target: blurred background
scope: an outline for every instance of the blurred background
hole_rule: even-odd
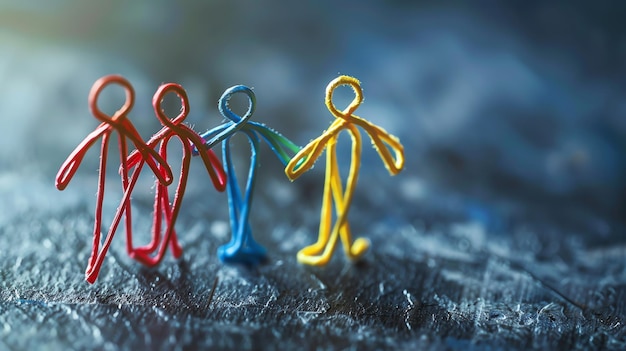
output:
[[[164,1],[0,0],[0,336],[0,349],[87,348],[181,349],[182,345],[253,349],[259,344],[283,350],[318,344],[333,348],[359,344],[364,348],[480,349],[481,341],[498,348],[623,348],[626,343],[626,248],[626,32],[624,3],[577,1],[471,2],[448,0],[433,3],[422,1]],[[372,239],[372,250],[360,265],[349,265],[338,250],[327,270],[298,265],[294,253],[316,237],[325,161],[290,185],[273,154],[264,145],[252,219],[255,237],[270,250],[270,262],[251,271],[219,263],[214,253],[230,236],[225,195],[214,192],[199,161],[195,162],[177,230],[186,249],[183,259],[176,261],[168,254],[163,264],[151,271],[128,258],[118,232],[96,286],[83,282],[83,269],[89,256],[99,152],[97,143],[89,152],[71,184],[61,193],[53,186],[57,169],[74,148],[98,124],[88,111],[87,96],[96,79],[111,73],[123,74],[134,86],[137,98],[130,117],[145,140],[161,128],[152,111],[152,96],[161,82],[180,82],[190,97],[188,124],[200,133],[223,122],[216,105],[223,91],[236,83],[253,87],[258,100],[253,120],[267,124],[302,146],[319,135],[333,121],[323,102],[326,84],[342,73],[361,79],[365,100],[355,113],[401,138],[405,151],[405,170],[391,178],[364,135],[363,162],[350,218],[354,232]],[[134,191],[134,219],[139,229],[150,227],[153,184],[148,170]],[[112,216],[121,195],[113,142],[104,216]],[[123,92],[110,87],[98,102],[104,112],[113,113],[123,102]],[[244,172],[251,152],[243,137],[235,137],[233,145],[239,169]],[[338,159],[348,168],[350,137],[341,136]],[[352,92],[345,87],[336,93],[335,102],[340,109],[352,100]],[[171,97],[163,104],[171,116],[178,112],[178,102]],[[243,111],[246,100],[234,97],[234,110]],[[176,146],[173,142],[170,162],[177,163]]]
[[[97,125],[87,109],[87,94],[95,79],[110,73],[121,73],[133,83],[138,97],[131,118],[146,139],[160,128],[151,111],[151,96],[161,82],[178,82],[188,90],[192,111],[187,121],[200,133],[222,122],[215,105],[223,90],[237,83],[254,87],[258,100],[255,120],[266,123],[301,145],[320,134],[332,120],[323,103],[325,85],[340,73],[360,78],[366,99],[356,113],[396,134],[404,143],[407,160],[403,178],[396,183],[418,192],[443,189],[481,199],[515,199],[552,207],[581,205],[600,217],[621,219],[626,211],[626,133],[625,74],[626,38],[621,15],[625,6],[608,2],[599,5],[581,1],[508,3],[445,1],[434,4],[418,1],[307,1],[303,2],[193,1],[113,1],[21,1],[0,1],[0,116],[0,172],[35,176],[52,181],[59,165],[84,136]],[[369,147],[364,148],[362,177],[388,177],[377,156]],[[100,103],[105,111],[115,112],[123,95],[111,89]],[[97,154],[85,160],[84,176],[97,167]],[[348,88],[337,100],[338,107],[352,99]]]

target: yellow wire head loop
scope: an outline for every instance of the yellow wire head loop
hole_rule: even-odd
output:
[[[335,117],[343,119],[350,123],[352,114],[363,101],[363,95],[359,80],[353,77],[343,75],[336,78],[327,85],[326,92],[325,102],[329,110]],[[343,85],[349,85],[353,90],[355,94],[355,98],[343,112],[337,109],[332,100],[335,89]]]

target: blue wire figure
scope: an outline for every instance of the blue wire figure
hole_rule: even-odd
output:
[[[243,85],[236,85],[226,90],[220,99],[218,105],[219,112],[229,121],[208,131],[200,136],[205,140],[204,146],[209,149],[222,141],[222,147],[223,161],[227,175],[227,190],[232,236],[229,243],[218,248],[218,256],[223,262],[230,263],[258,264],[266,259],[266,249],[259,244],[253,239],[249,223],[249,217],[256,177],[258,147],[260,138],[266,141],[281,162],[285,167],[293,157],[301,148],[279,133],[260,123],[249,121],[250,117],[254,113],[256,100],[255,95],[251,89]],[[251,158],[244,198],[242,194],[235,173],[231,157],[229,141],[232,136],[240,131],[246,135],[251,146]],[[236,93],[245,93],[249,100],[249,108],[243,117],[239,116],[229,108],[229,99]],[[293,155],[289,156],[288,151]]]

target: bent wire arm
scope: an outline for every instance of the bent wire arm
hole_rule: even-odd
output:
[[[247,124],[249,124],[248,128],[255,131],[257,133],[264,139],[282,164],[286,166],[294,155],[298,153],[301,149],[301,147],[297,145],[283,135],[271,128],[270,128],[264,124],[252,121]]]

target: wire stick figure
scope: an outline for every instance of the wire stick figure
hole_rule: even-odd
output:
[[[266,250],[253,239],[249,223],[249,217],[256,176],[259,137],[266,141],[281,162],[286,165],[290,158],[288,152],[294,154],[300,150],[298,146],[277,132],[260,123],[254,122],[249,120],[255,109],[256,100],[255,95],[251,89],[241,84],[227,89],[219,100],[218,107],[221,114],[231,120],[206,132],[202,136],[206,141],[205,147],[209,149],[218,143],[222,141],[222,152],[228,178],[227,189],[232,236],[230,242],[218,248],[218,255],[222,262],[252,264],[256,264],[266,259]],[[236,177],[230,151],[230,138],[239,131],[246,135],[251,147],[251,160],[246,184],[245,195],[243,196]],[[239,116],[229,108],[229,99],[236,93],[243,93],[249,98],[249,108],[243,117]]]
[[[167,185],[172,182],[173,176],[170,168],[165,161],[157,152],[146,145],[127,116],[134,103],[134,91],[130,83],[124,78],[118,75],[110,75],[98,79],[93,85],[89,95],[89,107],[95,118],[101,121],[100,125],[81,142],[69,156],[58,171],[56,178],[56,187],[60,190],[64,190],[75,174],[89,148],[101,137],[101,150],[93,236],[93,243],[92,252],[86,270],[86,280],[90,283],[94,283],[97,277],[122,215],[125,215],[125,223],[128,241],[132,222],[131,209],[126,199],[135,185],[129,183],[127,158],[127,137],[132,142],[142,157],[148,160],[148,164],[157,178],[159,184]],[[102,250],[99,249],[100,243],[102,220],[102,209],[104,197],[106,169],[110,135],[117,131],[121,166],[120,171],[124,195],[113,221],[106,236]],[[99,96],[103,89],[112,84],[120,85],[125,91],[126,97],[124,105],[116,112],[110,116],[101,111],[97,105]]]
[[[350,259],[358,259],[369,248],[369,240],[362,238],[357,238],[353,243],[347,216],[351,204],[353,192],[356,185],[361,155],[361,136],[356,126],[360,126],[371,137],[372,143],[390,174],[394,175],[400,172],[404,164],[403,148],[398,139],[381,128],[353,114],[363,100],[362,92],[359,81],[355,78],[347,76],[340,76],[329,83],[326,89],[325,102],[330,112],[337,118],[322,135],[305,146],[298,154],[294,156],[286,167],[285,172],[290,180],[294,180],[310,169],[325,149],[327,150],[325,183],[323,195],[318,241],[314,244],[301,249],[297,256],[299,262],[311,265],[325,265],[330,260],[339,236],[341,239],[345,253]],[[340,176],[336,155],[336,144],[338,136],[342,130],[347,130],[352,138],[352,155],[350,168],[344,192]],[[347,108],[343,111],[339,111],[332,101],[334,90],[341,85],[351,86],[356,96]],[[331,229],[333,203],[336,211],[336,222]],[[394,152],[395,158],[391,155],[390,149]]]
[[[188,178],[191,158],[194,145],[201,145],[205,142],[196,132],[182,123],[189,113],[189,104],[186,92],[180,85],[173,83],[168,83],[160,86],[153,98],[154,112],[164,127],[147,142],[148,147],[155,148],[158,144],[160,157],[167,160],[167,148],[171,139],[175,137],[179,139],[183,147],[183,153],[179,181],[176,187],[173,203],[170,205],[167,185],[156,181],[156,188],[154,208],[154,216],[152,232],[152,240],[148,245],[131,249],[131,256],[146,265],[151,266],[157,265],[162,259],[169,242],[174,257],[178,258],[183,252],[178,242],[174,228],[181,206]],[[199,154],[217,191],[224,191],[226,184],[226,175],[218,158],[211,150]],[[182,106],[180,114],[171,120],[165,115],[161,108],[161,102],[168,93],[175,93],[180,98]],[[145,162],[150,161],[138,149],[128,156],[128,166],[136,167],[131,181],[137,181],[139,171]],[[166,228],[164,233],[160,230],[163,219],[165,215]]]

